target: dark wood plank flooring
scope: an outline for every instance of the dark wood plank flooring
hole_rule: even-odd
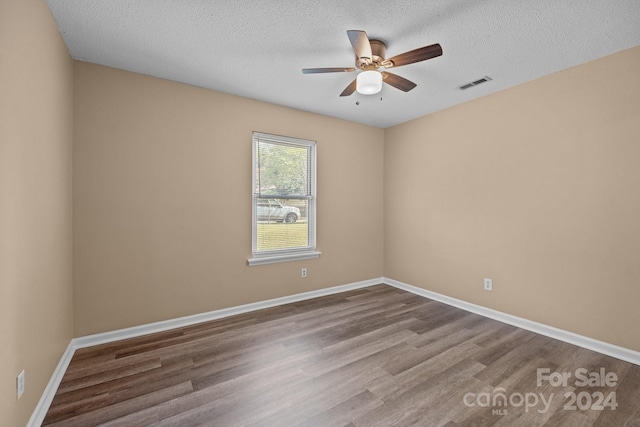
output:
[[[295,303],[165,332],[76,351],[44,421],[44,426],[113,426],[369,426],[640,426],[640,367],[433,301],[384,285],[380,285]],[[584,368],[588,374],[604,370],[617,376],[616,385],[576,387],[576,369]],[[566,385],[547,382],[538,385],[537,368],[571,375]],[[601,392],[604,396],[615,395],[617,407],[612,409],[611,402],[601,410],[591,408]],[[575,393],[583,409],[566,407],[571,401],[564,393]]]

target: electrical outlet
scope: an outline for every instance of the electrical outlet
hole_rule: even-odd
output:
[[[484,290],[488,291],[492,291],[493,283],[492,279],[488,278],[484,278]]]
[[[302,278],[306,278],[307,276],[307,270],[306,268],[302,268],[301,271],[301,276]]]
[[[24,393],[25,391],[25,371],[23,370],[18,374],[16,383],[17,391],[17,398],[20,399]]]

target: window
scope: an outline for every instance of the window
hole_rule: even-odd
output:
[[[253,132],[253,173],[252,257],[249,261],[249,266],[318,257],[320,253],[315,250],[316,172],[316,143],[313,141]]]

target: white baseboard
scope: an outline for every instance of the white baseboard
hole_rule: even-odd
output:
[[[420,296],[435,300],[470,312],[546,336],[556,339],[634,364],[640,365],[640,352],[635,351],[574,333],[536,322],[508,314],[427,290],[404,283],[388,278],[383,278],[384,283]]]
[[[102,333],[76,338],[73,341],[76,349],[83,348],[116,341],[193,325],[245,313],[310,299],[344,292],[383,283],[384,278],[377,278],[333,287],[266,300],[189,316],[163,321]]]
[[[591,350],[635,364],[640,366],[640,352],[635,351],[549,326],[426,290],[388,278],[383,277],[373,279],[258,302],[179,318],[97,334],[72,339],[58,364],[26,427],[39,427],[42,423],[68,366],[77,349],[84,348],[187,326],[281,305],[344,292],[383,283],[414,294],[431,299],[480,315]]]
[[[42,395],[27,424],[27,427],[40,427],[52,402],[56,392],[74,354],[75,350],[72,340],[67,347],[52,375]]]
[[[26,427],[38,427],[42,424],[66,370],[76,350],[79,349],[169,330],[263,309],[358,289],[383,283],[383,277],[297,294],[243,305],[174,319],[107,332],[72,339],[56,368],[35,409]]]

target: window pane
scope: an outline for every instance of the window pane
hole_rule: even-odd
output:
[[[309,246],[309,234],[308,211],[309,201],[305,199],[258,199],[256,212],[257,216],[256,233],[258,251],[265,251],[296,248],[303,248]]]
[[[304,196],[309,195],[309,186],[308,175],[309,171],[308,152],[308,147],[275,144],[270,142],[258,141],[258,161],[256,174],[258,178],[257,187],[257,193],[261,195],[291,195]]]

